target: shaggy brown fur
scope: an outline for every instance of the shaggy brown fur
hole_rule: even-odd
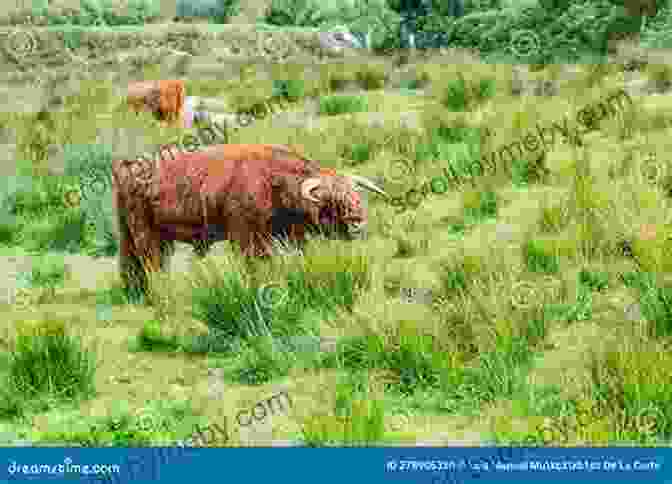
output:
[[[185,89],[184,82],[179,80],[161,80],[157,81],[146,81],[129,84],[127,101],[130,108],[136,111],[148,111],[154,114],[159,120],[173,123],[177,123],[181,121],[184,113],[185,93]]]
[[[352,238],[366,224],[366,212],[352,178],[340,176],[282,145],[215,145],[194,153],[181,153],[173,159],[147,160],[121,160],[113,162],[114,194],[120,229],[120,268],[125,282],[129,283],[129,273],[160,270],[166,266],[175,241],[185,242],[206,250],[214,242],[224,240],[237,242],[246,256],[269,256],[271,252],[271,238],[284,237],[299,243],[305,240],[306,230],[310,228],[325,228],[346,238]],[[317,181],[308,195],[304,183],[308,178]]]

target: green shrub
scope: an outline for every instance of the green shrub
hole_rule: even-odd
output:
[[[672,47],[672,10],[668,8],[660,10],[654,18],[648,19],[646,24],[642,30],[641,40],[642,46],[646,49],[667,49]]]
[[[240,5],[240,0],[178,0],[177,7],[177,15],[178,19],[189,18],[206,18],[215,23],[227,23],[229,19],[239,13]]]
[[[63,211],[65,207],[64,202],[64,196],[67,190],[62,180],[57,177],[51,176],[40,176],[38,177],[13,177],[11,183],[12,187],[8,189],[5,201],[5,205],[11,214],[28,217],[41,217],[51,213]]]
[[[65,281],[67,268],[63,256],[44,256],[34,259],[33,266],[29,275],[29,281],[32,286],[38,287],[53,288]]]
[[[112,147],[105,145],[98,145],[88,144],[86,145],[66,145],[63,149],[63,155],[65,168],[64,173],[65,177],[75,180],[79,186],[83,200],[94,199],[104,194],[106,190],[112,187]]]
[[[83,203],[83,210],[86,216],[87,224],[87,253],[94,257],[107,257],[114,256],[118,253],[119,245],[115,230],[115,217],[111,189],[108,188],[103,194],[87,200]]]
[[[606,0],[578,0],[570,3],[567,8],[549,9],[542,6],[519,8],[510,8],[471,13],[443,27],[447,31],[452,46],[479,50],[485,58],[494,62],[510,62],[536,64],[574,62],[587,59],[604,58],[607,52],[607,40],[615,32],[625,33],[639,31],[639,25],[635,20],[627,16],[624,11]],[[533,39],[529,55],[515,55],[512,40],[520,35]]]
[[[6,381],[3,390],[14,394],[15,402],[27,403],[44,398],[59,399],[75,399],[92,396],[95,390],[94,381],[96,366],[95,353],[84,347],[80,338],[67,335],[64,322],[48,320],[34,327],[20,327],[16,339],[10,352],[10,358]]]
[[[76,208],[75,210],[53,214],[43,220],[23,226],[19,240],[27,249],[38,252],[44,252],[52,250],[59,251],[76,252],[87,245],[88,235],[86,214],[82,211]]]
[[[334,96],[330,96],[320,99],[319,114],[324,115],[338,115],[347,113],[364,112],[368,109],[367,99],[360,96],[338,95]]]
[[[336,387],[336,402],[334,415],[323,416],[317,415],[307,418],[302,427],[303,439],[309,447],[317,447],[329,445],[344,446],[352,445],[369,446],[379,444],[383,441],[385,433],[384,419],[385,411],[380,396],[373,393],[365,373],[357,373],[340,378]]]
[[[169,335],[165,334],[160,321],[154,320],[150,320],[145,323],[139,332],[136,341],[138,348],[145,351],[175,351],[180,347],[178,339],[175,335]]]
[[[330,19],[329,14],[324,12],[319,3],[315,0],[272,0],[271,4],[265,15],[265,22],[272,25],[284,26],[318,27]]]
[[[273,97],[286,99],[291,102],[295,102],[304,97],[305,95],[305,86],[303,80],[291,79],[287,80],[273,80]]]
[[[532,240],[523,245],[523,258],[529,271],[534,272],[539,272],[551,274],[559,272],[559,261],[557,255],[549,254],[542,245]]]
[[[120,14],[113,0],[81,0],[80,11],[73,16],[66,16],[50,14],[45,10],[44,11],[50,25],[75,25],[84,27],[93,26],[109,26],[142,25],[150,22],[159,17],[160,11],[160,5],[158,1],[152,0],[130,0],[126,5],[128,9],[127,13]]]

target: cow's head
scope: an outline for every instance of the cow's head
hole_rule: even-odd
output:
[[[323,170],[318,176],[301,180],[299,187],[299,207],[307,216],[307,220],[310,228],[325,232],[347,239],[361,238],[364,234],[367,222],[367,211],[361,192],[362,188],[387,196],[385,192],[368,179],[352,175],[338,175],[332,170]]]

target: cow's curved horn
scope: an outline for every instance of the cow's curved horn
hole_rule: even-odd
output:
[[[304,198],[317,203],[321,200],[311,195],[311,191],[316,188],[322,183],[320,178],[309,178],[302,183],[301,188],[301,193]]]
[[[356,175],[348,175],[354,182],[370,190],[380,194],[386,197],[389,197],[384,190],[380,188],[371,181],[366,178]]]

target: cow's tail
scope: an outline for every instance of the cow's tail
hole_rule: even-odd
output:
[[[125,214],[123,213],[124,207],[120,200],[121,194],[121,187],[119,175],[119,171],[122,169],[120,161],[116,160],[112,162],[112,208],[113,230],[117,240],[121,240],[121,232],[122,228],[121,224],[124,223],[122,218]]]

